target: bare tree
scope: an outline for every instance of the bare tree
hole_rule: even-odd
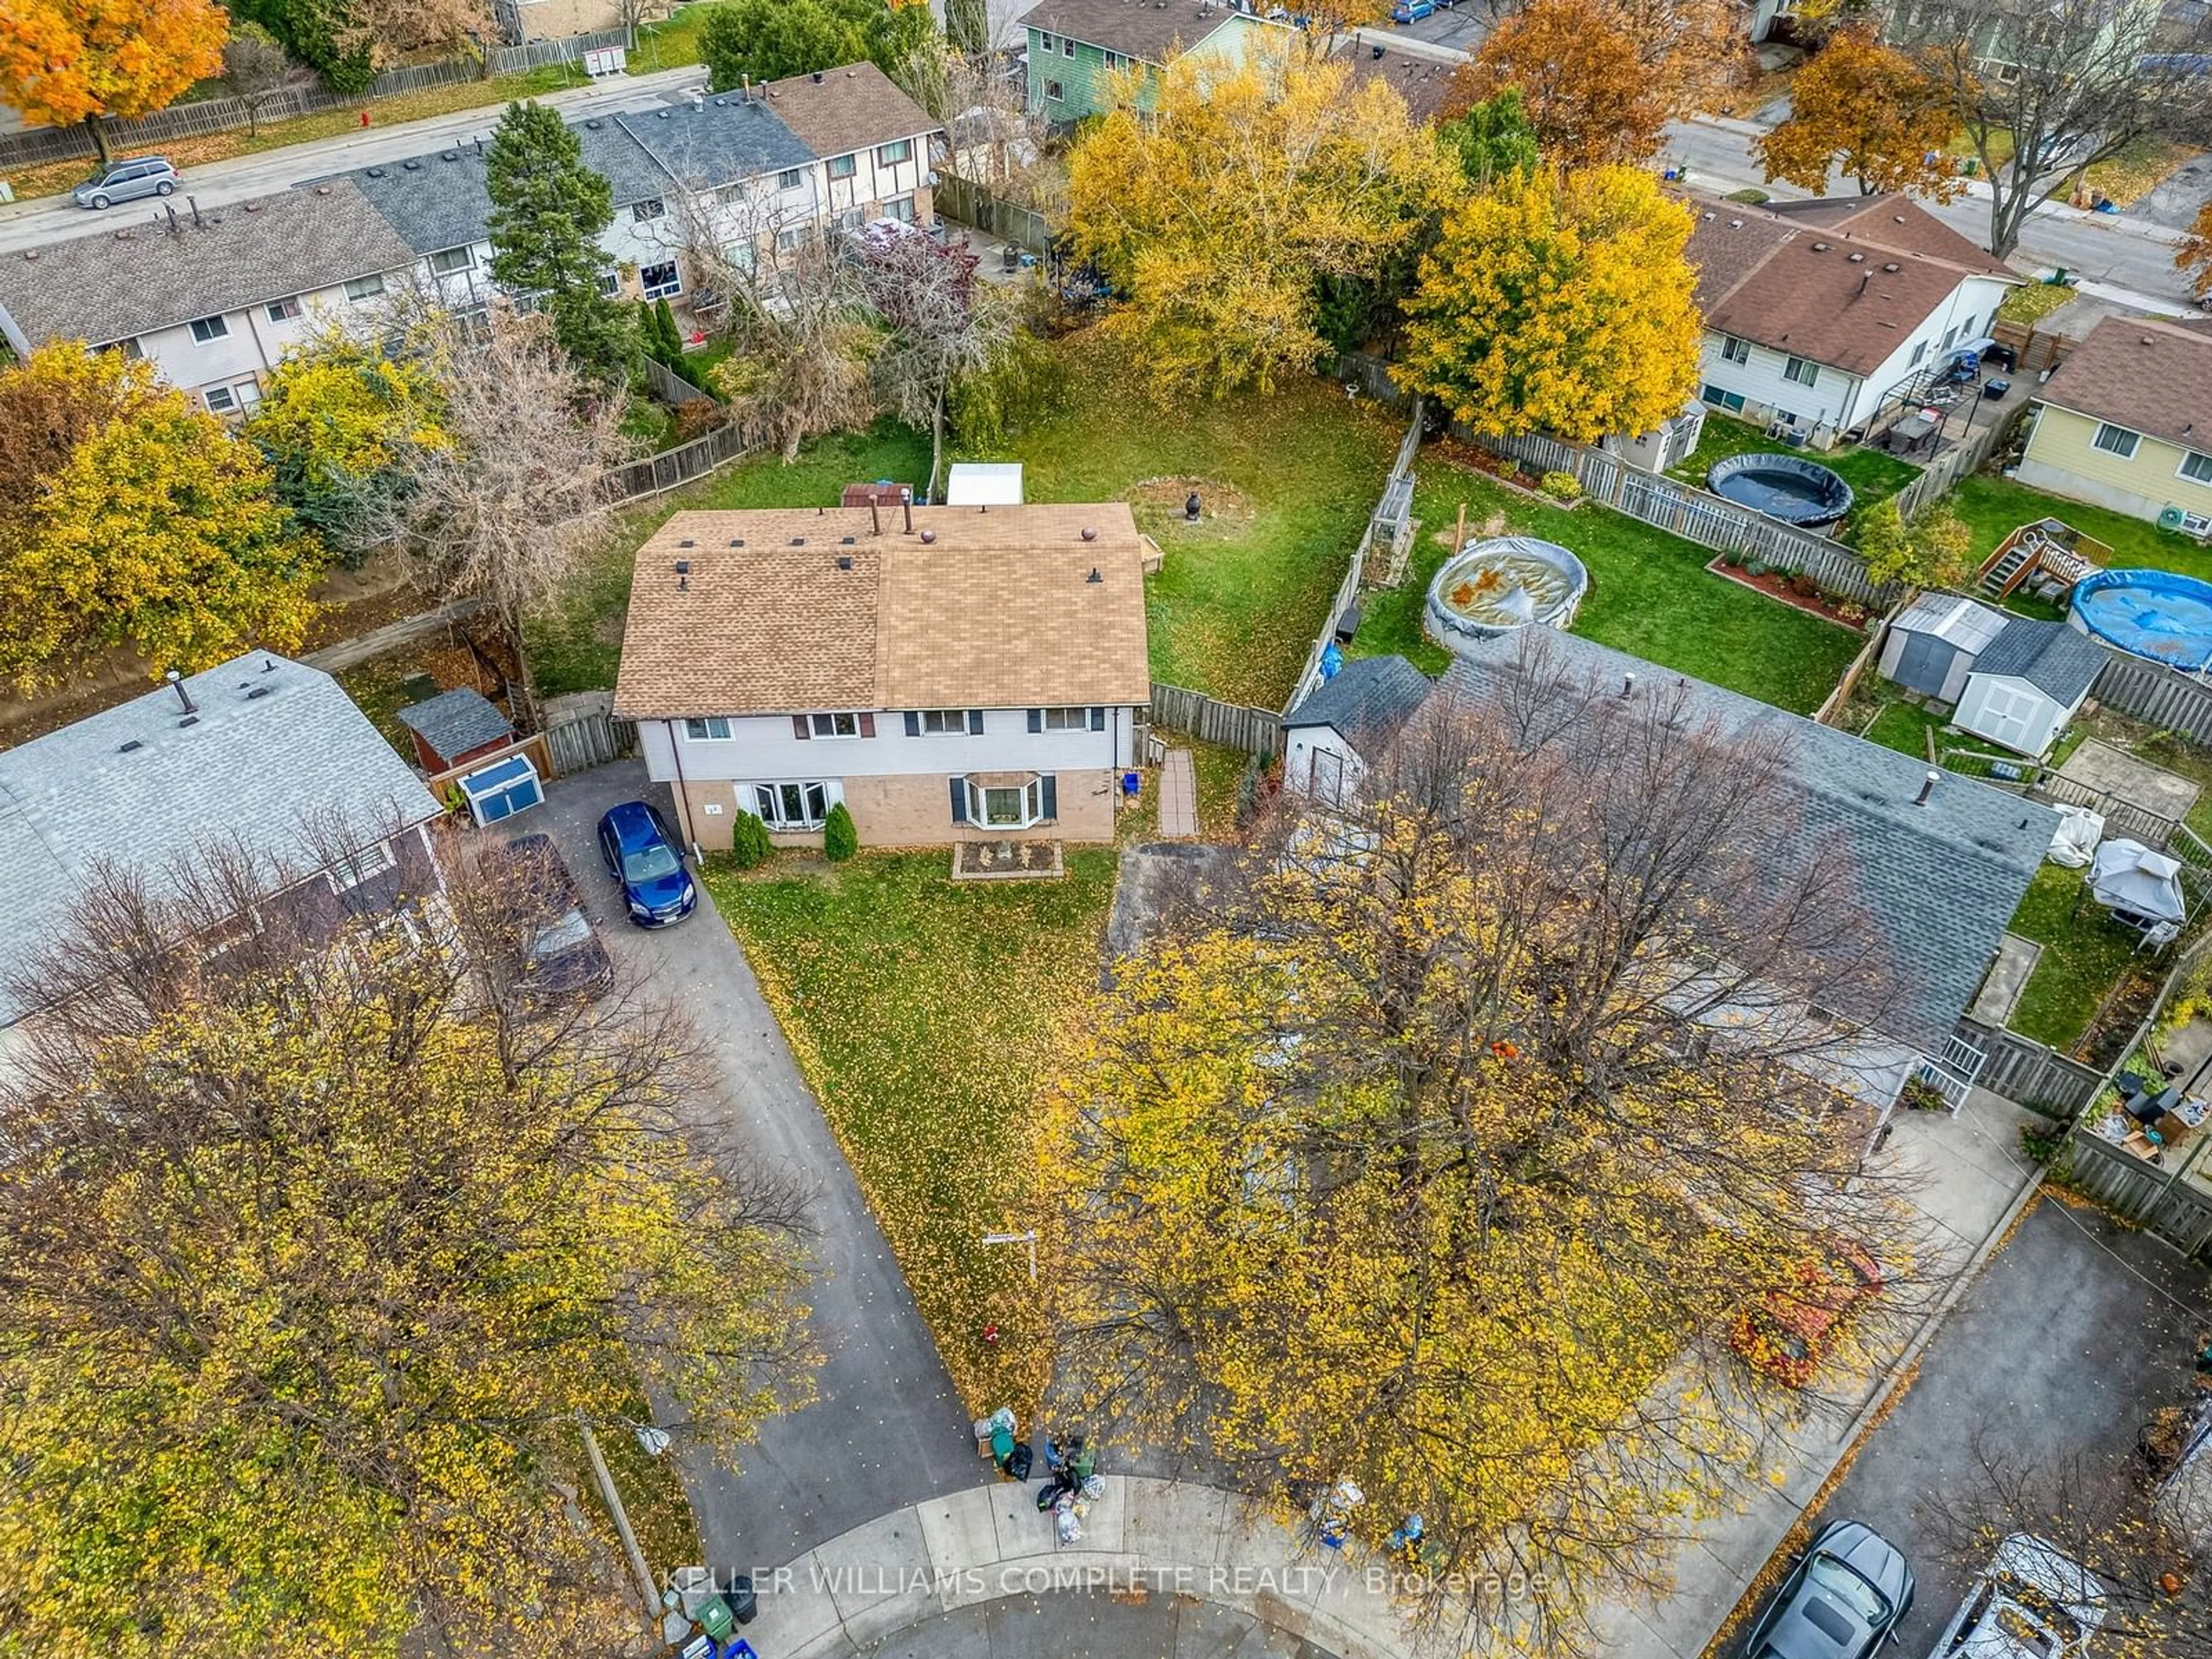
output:
[[[926,491],[933,500],[942,462],[947,399],[955,383],[965,375],[987,372],[1003,359],[1015,331],[1012,298],[981,281],[978,258],[963,246],[940,245],[917,230],[879,225],[870,227],[861,238],[859,261],[860,288],[887,331],[873,362],[873,378],[882,405],[911,425],[929,428],[933,456]]]
[[[1048,185],[1040,164],[1046,150],[1046,123],[1028,108],[1025,82],[1000,55],[955,53],[946,67],[941,106],[931,111],[945,128],[950,143],[951,170],[961,178],[989,189],[994,195],[1044,210],[1048,204],[1040,198],[1065,189],[1054,171]]]
[[[449,445],[408,447],[396,459],[404,481],[376,511],[378,538],[409,548],[431,580],[453,595],[471,595],[489,604],[507,630],[521,662],[521,699],[533,714],[537,699],[522,627],[532,609],[562,592],[618,497],[619,469],[635,447],[620,431],[623,402],[582,376],[560,351],[544,316],[516,316],[496,305],[478,320],[467,324],[413,300],[419,311],[407,337],[437,363]]]
[[[2052,0],[2039,5],[2020,0],[1913,0],[1892,14],[1890,38],[1911,48],[1945,83],[1991,191],[1989,249],[2001,259],[2014,252],[2028,216],[2041,204],[2075,187],[2087,168],[2150,132],[2187,129],[2201,119],[2206,103],[2201,55],[2212,34],[2203,17],[2182,24],[2162,21],[2162,8],[2140,0]]]
[[[307,77],[305,68],[294,63],[281,43],[262,26],[245,20],[234,20],[223,46],[223,81],[233,94],[247,106],[250,133],[257,132],[260,111],[293,84]]]

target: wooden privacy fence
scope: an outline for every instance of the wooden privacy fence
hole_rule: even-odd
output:
[[[2105,1083],[2105,1073],[2006,1029],[1988,1027],[1964,1019],[1956,1029],[1959,1038],[1987,1055],[1975,1084],[2008,1100],[2055,1119],[2069,1120],[2094,1097]]]
[[[1274,713],[1247,706],[1223,702],[1193,690],[1154,682],[1151,690],[1151,722],[1206,742],[1233,747],[1254,755],[1272,756],[1279,751],[1281,716]]]
[[[659,493],[694,480],[749,453],[750,448],[734,428],[724,426],[688,443],[624,465],[618,471],[617,486],[619,495],[627,499]]]
[[[1718,552],[1736,551],[1779,570],[1809,575],[1824,587],[1873,609],[1887,608],[1903,596],[1904,589],[1896,583],[1876,584],[1868,577],[1863,562],[1839,544],[1745,509],[1703,490],[1630,465],[1620,458],[1537,434],[1504,439],[1463,434],[1497,454],[1549,471],[1570,472],[1595,500],[1633,518]]]
[[[2212,1242],[2212,1195],[2185,1180],[2184,1170],[2155,1166],[2084,1128],[2077,1128],[2069,1142],[2071,1185],[2087,1196],[2192,1257]]]
[[[1901,514],[1909,519],[1951,490],[1959,480],[1978,470],[2002,443],[2025,411],[2025,406],[2008,416],[2003,416],[1934,456],[1922,469],[1919,475],[1893,497]]]
[[[635,722],[614,719],[609,708],[603,704],[565,713],[548,720],[543,736],[555,775],[574,774],[635,754],[637,749],[637,727]]]
[[[983,185],[949,173],[939,172],[931,196],[935,210],[944,216],[1042,255],[1048,250],[1053,233],[1048,221],[1042,213],[998,197]]]
[[[644,377],[654,398],[673,409],[712,396],[682,378],[663,363],[647,357],[643,362]]]
[[[2103,706],[2201,744],[2212,744],[2212,689],[2198,678],[2106,647],[2107,661],[2091,687],[2091,693]]]

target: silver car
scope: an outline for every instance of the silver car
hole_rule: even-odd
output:
[[[112,203],[150,196],[167,197],[173,192],[180,180],[177,169],[166,157],[143,156],[112,162],[98,176],[71,192],[78,207],[103,210]]]

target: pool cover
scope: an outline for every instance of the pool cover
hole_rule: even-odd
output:
[[[2106,571],[2087,577],[2075,587],[2071,609],[2077,625],[2092,635],[2132,653],[2191,672],[2212,665],[2212,584],[2166,571],[2138,568]]]

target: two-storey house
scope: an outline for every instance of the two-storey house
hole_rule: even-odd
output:
[[[2016,475],[2024,483],[2195,535],[2212,534],[2212,332],[2205,325],[2120,317],[2102,320],[2038,391],[2033,427]]]
[[[1990,334],[2003,295],[2021,278],[1903,196],[1888,195],[1796,201],[1758,206],[1690,195],[1695,225],[1686,255],[1698,273],[1696,298],[1705,319],[1700,395],[1708,406],[1763,423],[1778,422],[1824,448],[1865,425],[1885,403],[1909,391],[1943,362],[1947,352]]]
[[[672,787],[684,837],[697,848],[727,848],[736,812],[758,815],[781,844],[817,844],[829,811],[842,801],[864,843],[907,846],[1009,836],[1110,841],[1122,771],[1133,763],[1150,689],[1139,536],[1126,503],[975,508],[890,507],[678,513],[638,551],[614,706],[617,717],[636,721],[650,776]]]
[[[0,336],[21,354],[52,341],[76,339],[152,360],[169,383],[198,396],[212,412],[242,414],[259,400],[263,380],[289,349],[325,318],[353,316],[380,301],[391,283],[405,281],[416,264],[416,253],[353,185],[341,179],[209,210],[163,202],[144,216],[84,236],[0,256]]]
[[[1019,20],[1026,34],[1027,101],[1030,112],[1056,126],[1066,126],[1114,107],[1114,78],[1140,65],[1148,81],[1173,57],[1184,52],[1211,54],[1238,62],[1255,39],[1282,40],[1285,27],[1221,0],[1042,0]]]

